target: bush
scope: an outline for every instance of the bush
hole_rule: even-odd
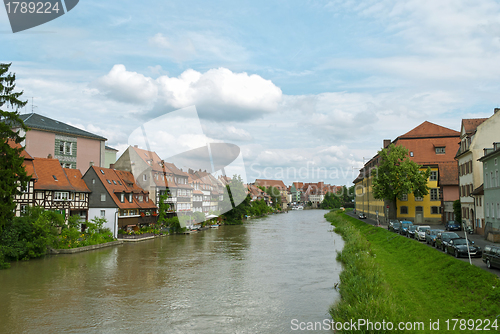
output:
[[[16,217],[12,220],[6,223],[0,236],[0,267],[4,268],[9,267],[8,261],[28,260],[32,258],[43,256],[47,252],[47,247],[52,245],[57,235],[57,226],[60,226],[64,221],[64,217],[56,212],[50,211],[46,211],[42,208],[36,207],[28,207],[26,215],[21,217]]]

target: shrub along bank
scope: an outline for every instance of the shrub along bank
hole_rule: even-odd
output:
[[[395,234],[381,228],[373,226],[339,212],[330,212],[324,216],[335,226],[335,232],[343,236],[345,243],[343,251],[338,254],[338,259],[345,265],[340,277],[339,289],[341,296],[340,302],[330,308],[330,314],[335,322],[356,322],[360,319],[372,322],[391,322],[396,328],[401,321],[409,328],[408,322],[412,323],[412,329],[406,332],[432,333],[443,332],[477,333],[480,328],[484,329],[489,318],[490,330],[497,331],[492,325],[500,326],[500,283],[496,276],[468,263],[456,259],[418,242]],[[342,331],[348,333],[388,333],[393,331],[365,327]],[[415,330],[417,323],[423,323],[423,330]],[[434,322],[434,329],[430,329],[430,321]],[[439,330],[436,330],[436,323],[439,319]],[[453,319],[460,319],[456,323]]]

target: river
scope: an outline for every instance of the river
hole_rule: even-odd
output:
[[[343,248],[342,238],[332,232],[332,227],[323,217],[325,210],[307,210],[275,215],[247,221],[245,225],[220,227],[189,235],[176,235],[71,255],[56,255],[28,261],[13,263],[11,269],[0,271],[0,333],[273,333],[292,333],[292,319],[300,322],[315,322],[330,318],[328,308],[340,297],[333,285],[338,282],[341,265],[335,260],[337,251]]]

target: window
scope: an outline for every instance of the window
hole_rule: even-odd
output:
[[[26,214],[28,205],[20,205],[20,213],[21,215],[25,215]]]
[[[146,174],[143,174],[143,181],[146,181],[147,179],[147,178]]]
[[[139,196],[138,197],[139,202],[143,202],[143,196],[141,195]]]
[[[100,210],[100,215],[101,217],[105,217],[105,210]]]
[[[24,185],[26,186],[21,186],[21,192],[23,193],[27,193],[29,190],[29,184]]]
[[[54,175],[51,176],[53,177],[55,181],[58,181],[57,177]]]
[[[132,193],[130,193],[129,196],[129,202],[132,203],[133,199]]]
[[[54,195],[54,200],[57,201],[68,200],[69,194],[68,192],[55,192]]]
[[[122,193],[120,195],[120,201],[123,203],[125,200],[125,195],[126,194]]]
[[[440,207],[434,206],[432,206],[431,209],[431,214],[439,214],[440,212]]]
[[[430,178],[431,181],[437,181],[437,171],[431,171]]]
[[[105,193],[101,193],[101,202],[107,201],[106,200],[106,194]]]
[[[107,183],[110,184],[111,184],[111,181],[108,179],[106,179]]]
[[[498,170],[496,170],[495,173],[495,186],[498,187],[499,185],[498,174]]]
[[[407,194],[404,194],[402,195],[400,200],[403,201],[407,201],[408,199],[408,198]]]
[[[430,193],[431,201],[438,201],[439,199],[439,189],[435,188],[431,189],[430,188]]]
[[[71,155],[72,153],[72,146],[73,146],[71,142],[60,141],[59,148],[59,154],[62,155]]]
[[[435,149],[435,153],[438,154],[445,154],[445,147],[436,147]]]
[[[100,171],[103,175],[105,174],[103,170],[101,168]]]
[[[489,203],[486,203],[485,209],[486,217],[489,217]]]
[[[408,214],[408,207],[406,206],[401,206],[400,209],[400,214]]]
[[[112,181],[114,185],[117,185],[117,182],[114,180]]]
[[[92,179],[92,184],[95,184],[95,179]]]
[[[497,158],[495,158],[494,160],[494,164],[496,167],[497,163]]]
[[[410,153],[410,157],[413,157],[414,156],[414,152],[412,150]]]
[[[415,201],[423,201],[423,197],[421,197],[415,196]]]

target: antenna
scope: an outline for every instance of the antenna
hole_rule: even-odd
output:
[[[36,108],[38,107],[34,105],[34,97],[32,97],[32,106],[31,110],[32,108],[31,112],[33,115],[34,111],[34,108]]]

